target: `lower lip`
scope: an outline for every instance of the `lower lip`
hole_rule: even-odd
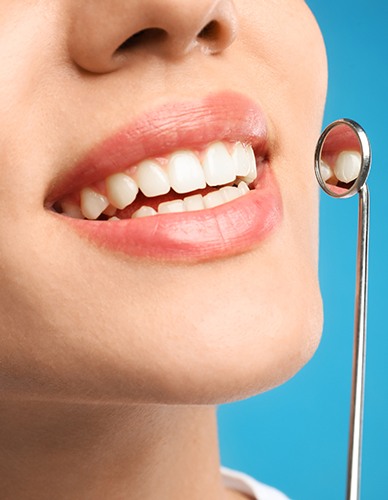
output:
[[[256,187],[249,193],[229,203],[210,209],[200,211],[158,215],[144,218],[115,221],[89,221],[60,216],[82,236],[96,244],[111,251],[123,253],[131,256],[163,260],[186,261],[203,261],[243,253],[258,245],[269,236],[282,219],[282,206],[280,193],[272,171],[267,167],[262,171]]]

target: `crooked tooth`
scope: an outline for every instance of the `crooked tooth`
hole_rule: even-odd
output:
[[[239,188],[230,186],[222,187],[219,191],[223,197],[226,203],[227,202],[228,202],[238,198],[242,196],[242,192]]]
[[[93,220],[97,219],[104,211],[109,205],[109,200],[102,194],[97,192],[90,188],[85,188],[80,192],[81,206],[81,211],[85,218]]]
[[[344,151],[339,154],[334,167],[334,172],[338,180],[347,183],[354,181],[358,176],[360,172],[361,166],[361,155],[356,151]]]
[[[256,160],[254,152],[252,147],[247,145],[246,149],[249,165],[249,171],[247,175],[243,177],[243,179],[248,185],[254,181],[256,179],[257,175],[257,171]]]
[[[192,211],[201,210],[205,208],[205,207],[202,195],[198,194],[193,196],[185,197],[183,201],[185,208],[186,211]]]
[[[185,208],[183,200],[173,200],[173,201],[161,203],[158,207],[158,213],[160,214],[173,213],[185,212]]]
[[[236,171],[236,175],[242,177],[247,176],[250,171],[250,163],[249,154],[247,150],[247,146],[245,146],[241,143],[239,141],[234,147],[232,154],[232,158]]]
[[[170,184],[168,176],[157,162],[147,160],[139,164],[135,174],[135,176],[138,186],[145,196],[150,197],[154,197],[166,194],[170,191]]]
[[[157,214],[157,213],[152,207],[146,206],[142,206],[142,207],[132,214],[131,218],[140,218],[144,217],[153,216]]]
[[[168,174],[170,183],[173,190],[178,193],[185,193],[205,188],[206,184],[205,176],[200,162],[196,155],[189,151],[180,151],[171,155],[168,165]]]
[[[211,145],[207,150],[204,157],[203,166],[206,181],[209,186],[219,186],[234,181],[236,177],[236,170],[231,156],[228,152],[225,145],[220,142],[218,142]]]
[[[84,219],[84,216],[81,211],[79,204],[75,203],[76,202],[68,201],[65,200],[61,202],[62,213],[72,218],[80,219]]]
[[[320,173],[323,181],[326,182],[333,176],[333,173],[329,165],[328,166],[325,162],[321,161],[320,164]]]
[[[203,197],[204,203],[206,208],[212,208],[221,205],[225,203],[225,201],[220,191],[215,191],[209,193]]]
[[[106,184],[107,196],[112,205],[118,209],[123,209],[132,203],[136,198],[139,189],[137,183],[130,177],[122,173],[118,173],[111,176],[106,179]]]

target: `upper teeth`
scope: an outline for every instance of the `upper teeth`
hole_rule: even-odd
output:
[[[107,178],[106,183],[107,196],[110,201],[112,205],[119,209],[124,209],[127,205],[131,203],[135,200],[139,190],[137,183],[130,177],[122,173],[118,173],[111,176]]]
[[[229,183],[235,180],[237,176],[237,165],[235,165],[231,156],[223,143],[216,143],[209,147],[205,154],[203,165],[203,169],[207,184],[210,186],[216,186]],[[256,164],[255,166],[255,172],[256,170]]]
[[[206,187],[206,182],[205,173],[197,156],[189,151],[181,151],[172,155],[168,164],[168,180],[173,190],[178,193],[185,193]]]
[[[323,161],[321,161],[320,166],[320,170],[321,176],[324,182],[328,181],[333,175],[333,173],[329,165]]]
[[[355,151],[344,151],[339,154],[334,167],[334,172],[338,180],[347,183],[354,181],[358,177],[360,173],[361,165],[361,156],[359,152]]]
[[[137,196],[139,190],[147,197],[154,197],[166,194],[172,189],[177,193],[183,194],[202,189],[207,185],[215,187],[233,183],[240,184],[238,188],[226,187],[205,196],[196,195],[179,200],[161,203],[158,208],[159,213],[199,210],[225,203],[244,194],[248,189],[247,185],[254,181],[257,175],[256,160],[252,147],[237,143],[233,147],[230,153],[226,144],[222,142],[216,142],[209,146],[200,157],[194,151],[186,150],[177,151],[170,155],[165,161],[147,160],[125,172],[112,175],[105,179],[105,190],[103,194],[94,187],[86,187],[80,191],[80,204],[74,203],[74,197],[69,197],[61,201],[62,212],[72,217],[92,219],[96,219],[102,214],[115,215],[115,209],[121,210],[133,203]],[[131,216],[138,217],[153,215],[158,213],[150,207],[143,207]]]

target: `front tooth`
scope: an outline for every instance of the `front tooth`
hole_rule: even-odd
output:
[[[222,195],[223,194],[218,191],[214,191],[207,194],[203,199],[204,199],[204,203],[206,208],[212,208],[221,205],[225,203],[225,201]]]
[[[246,146],[239,142],[235,146],[233,150],[232,157],[235,167],[237,176],[243,177],[248,175],[250,171],[250,159],[248,151]]]
[[[257,175],[257,171],[256,160],[254,152],[252,147],[248,146],[246,149],[249,165],[249,171],[248,173],[243,179],[248,185],[256,179]]]
[[[228,186],[221,188],[219,191],[222,195],[226,203],[227,202],[228,202],[238,198],[242,196],[242,192],[239,188],[235,187]]]
[[[326,182],[333,176],[333,173],[329,165],[328,166],[325,162],[321,161],[320,164],[320,173],[323,181]]]
[[[102,194],[97,192],[90,188],[85,188],[80,192],[81,206],[81,210],[83,215],[88,219],[97,219],[109,205],[109,200]]]
[[[347,183],[354,181],[358,176],[360,172],[361,166],[361,155],[356,151],[344,151],[340,153],[335,164],[334,172],[338,180]]]
[[[146,206],[142,206],[142,207],[132,214],[131,218],[139,218],[151,216],[156,215],[157,213],[152,207]]]
[[[178,193],[185,193],[199,189],[202,189],[206,187],[206,182],[204,173],[201,165],[196,155],[188,151],[180,151],[173,154],[170,158],[168,166],[168,174],[171,186],[174,191]]]
[[[129,205],[135,200],[139,190],[136,182],[130,177],[122,173],[118,173],[111,176],[106,179],[106,185],[107,195],[112,205],[118,209],[123,209]]]
[[[186,211],[192,211],[201,210],[205,208],[205,207],[202,195],[199,194],[187,197],[184,198],[184,204]]]
[[[185,212],[185,208],[183,200],[173,200],[173,201],[161,203],[158,207],[158,213],[161,214],[172,213]]]
[[[147,160],[139,164],[135,175],[138,186],[145,196],[150,197],[154,197],[166,194],[170,191],[170,183],[167,175],[158,163],[148,160]]]
[[[220,142],[218,142],[211,145],[206,151],[203,163],[203,167],[206,181],[209,186],[216,186],[226,184],[235,180],[236,176],[236,170],[231,156],[228,152],[225,145]]]
[[[74,202],[65,200],[61,202],[62,213],[72,218],[81,219],[85,218],[84,217],[78,204]]]

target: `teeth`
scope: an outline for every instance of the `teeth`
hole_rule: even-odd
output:
[[[360,172],[361,166],[361,155],[356,151],[345,151],[340,153],[335,164],[334,172],[338,180],[347,183],[354,181],[358,176]]]
[[[139,190],[147,197],[155,197],[165,195],[172,189],[177,193],[183,194],[206,188],[206,185],[221,188],[204,196],[200,194],[185,197],[183,200],[174,200],[160,204],[158,208],[159,213],[173,213],[187,211],[195,211],[217,206],[235,199],[249,192],[248,185],[257,177],[257,171],[255,155],[252,147],[238,142],[233,147],[222,142],[215,142],[200,154],[194,151],[184,150],[175,152],[163,161],[149,159],[123,173],[114,174],[105,179],[105,185],[102,190],[103,194],[90,187],[85,188],[80,191],[80,206],[70,197],[59,202],[63,213],[74,218],[98,219],[102,213],[110,220],[116,220],[117,211],[122,210],[131,205],[138,196]],[[154,208],[144,205],[131,216],[135,218],[150,216],[158,213]]]
[[[150,197],[154,197],[166,194],[170,191],[170,183],[167,175],[157,162],[147,160],[138,165],[135,176],[138,186],[145,196]]]
[[[225,145],[220,142],[218,142],[211,145],[206,151],[203,165],[206,181],[209,186],[216,186],[229,183],[234,181],[236,177],[236,170],[230,154],[228,152]]]
[[[243,177],[247,176],[250,172],[250,156],[248,151],[248,147],[245,146],[241,143],[237,143],[233,149],[232,158],[236,171],[237,176]]]
[[[247,147],[246,150],[248,160],[249,164],[249,171],[248,173],[243,179],[248,185],[254,181],[256,179],[257,175],[257,171],[256,160],[254,152],[252,147]]]
[[[196,155],[188,151],[181,151],[171,155],[168,167],[168,174],[172,189],[178,193],[185,193],[205,188],[206,184],[205,176],[200,162]]]
[[[171,213],[175,213],[184,212],[185,208],[183,200],[173,200],[173,201],[161,203],[158,207],[158,213],[162,214]]]
[[[242,181],[238,183],[238,188],[241,192],[243,195],[249,192],[250,190],[247,184],[243,181]]]
[[[137,183],[130,177],[122,173],[118,173],[111,176],[106,179],[106,185],[107,195],[112,205],[118,209],[123,209],[127,206],[131,204],[136,198],[139,189]]]
[[[212,208],[221,205],[225,203],[225,201],[222,195],[223,194],[218,191],[208,193],[203,199],[206,208]]]
[[[132,213],[132,218],[139,218],[151,216],[155,215],[158,213],[151,207],[147,206],[143,206],[133,214]]]
[[[81,209],[82,213],[85,218],[93,220],[98,218],[109,205],[109,201],[106,197],[90,188],[84,188],[81,192]]]
[[[333,173],[329,165],[328,165],[322,161],[321,160],[320,166],[320,170],[321,176],[323,181],[326,182],[333,176]]]
[[[186,211],[192,211],[201,210],[205,208],[205,207],[202,195],[198,194],[199,195],[195,195],[184,198],[184,204]]]
[[[227,202],[232,201],[242,196],[242,192],[239,188],[230,186],[226,186],[228,187],[221,188],[220,191],[226,203]]]
[[[85,217],[84,216],[81,211],[80,206],[74,202],[68,201],[62,201],[61,205],[62,211],[64,214],[70,217],[78,219],[82,219]]]

